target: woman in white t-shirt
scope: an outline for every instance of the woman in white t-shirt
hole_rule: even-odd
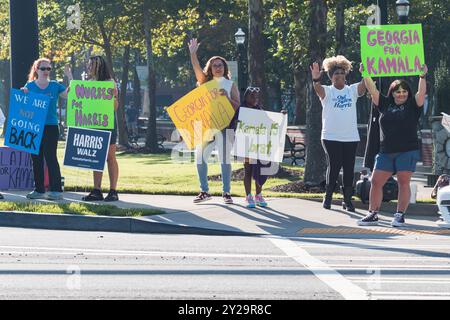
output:
[[[326,192],[323,202],[323,207],[327,209],[331,208],[332,195],[335,188],[340,170],[343,168],[343,190],[344,200],[342,203],[344,209],[354,213],[355,209],[351,201],[353,193],[353,183],[355,159],[357,146],[360,139],[357,127],[357,117],[356,104],[357,98],[361,96],[365,93],[366,89],[364,81],[350,85],[346,85],[346,75],[351,71],[352,67],[351,62],[343,56],[339,55],[337,56],[328,58],[323,61],[323,68],[332,82],[331,86],[321,85],[320,81],[321,73],[318,63],[313,63],[311,70],[314,89],[319,97],[323,108],[322,113],[322,135],[321,133],[322,144],[327,157]]]
[[[214,141],[198,146],[196,150],[196,157],[197,169],[200,185],[200,193],[194,198],[193,202],[198,203],[212,199],[209,193],[208,178],[208,166],[207,162],[216,144],[218,148],[218,154],[221,164],[221,168],[223,188],[223,199],[225,204],[233,204],[230,191],[231,185],[231,152],[233,140],[231,135],[235,132],[226,128],[214,136]],[[210,57],[204,69],[201,68],[197,55],[199,44],[196,39],[191,39],[189,43],[190,58],[197,81],[197,85],[201,85],[213,79],[218,81],[221,87],[220,93],[228,98],[235,111],[237,110],[240,104],[240,98],[239,91],[235,83],[230,79],[230,75],[227,63],[225,59],[219,56]]]

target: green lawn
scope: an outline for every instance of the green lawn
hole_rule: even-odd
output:
[[[131,154],[117,153],[119,168],[119,175],[118,192],[157,194],[196,195],[199,191],[199,185],[195,163],[191,162],[186,162],[182,163],[172,160],[170,154],[157,154],[153,155],[143,154]],[[83,191],[88,190],[92,185],[92,171],[90,171],[62,166],[62,174],[65,178],[65,190],[70,190]],[[240,196],[245,196],[243,181],[232,181],[231,187],[233,195]],[[291,181],[287,179],[274,179],[268,180],[264,187],[265,190],[277,185],[285,184]],[[218,196],[222,191],[222,183],[219,181],[210,181],[210,192]],[[220,164],[216,163],[209,164],[209,175],[216,175],[220,174]],[[61,165],[63,161],[64,144],[61,142],[58,150],[58,155]],[[296,196],[296,194],[286,194],[275,192],[265,191],[265,195],[278,196]],[[102,186],[106,189],[109,187],[109,178],[106,169]],[[232,163],[233,171],[244,167],[242,163]],[[293,166],[287,166],[295,170],[303,170],[302,168]]]
[[[153,209],[121,209],[111,205],[101,205],[78,203],[66,203],[44,204],[33,202],[29,202],[19,203],[2,201],[0,204],[0,211],[28,212],[39,213],[43,212],[45,213],[66,214],[89,215],[116,216],[136,217],[160,214],[164,213],[164,211]]]

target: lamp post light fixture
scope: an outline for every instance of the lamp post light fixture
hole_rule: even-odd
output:
[[[246,71],[245,62],[246,58],[245,51],[245,43],[246,35],[242,29],[238,27],[238,31],[235,34],[235,40],[237,47],[237,51],[238,73],[238,84],[241,97],[243,97],[243,95],[247,86]]]
[[[396,11],[400,21],[402,24],[406,24],[408,20],[408,17],[410,8],[410,4],[408,0],[397,0],[396,3]]]
[[[235,34],[235,40],[237,45],[243,45],[245,42],[245,37],[246,35],[241,28],[238,28],[238,30]]]

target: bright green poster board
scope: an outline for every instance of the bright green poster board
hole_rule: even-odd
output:
[[[425,63],[424,58],[424,50],[421,24],[407,24],[403,25],[386,25],[364,26],[360,26],[361,52],[361,60],[364,65],[363,77],[369,77],[404,76],[419,75],[421,66]]]
[[[90,81],[72,80],[70,84],[70,89],[67,102],[67,127],[76,127],[98,129],[114,129],[114,88],[115,84],[111,81]]]

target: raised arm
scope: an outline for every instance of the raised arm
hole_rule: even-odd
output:
[[[358,85],[358,96],[362,96],[366,91],[366,86],[363,78],[360,83]],[[363,68],[364,68],[362,63],[360,63],[360,67],[359,70],[361,74],[363,72]]]
[[[206,76],[205,76],[201,67],[197,56],[197,52],[199,45],[196,38],[192,39],[191,39],[188,45],[190,53],[191,62],[194,70],[197,81],[201,84],[205,82],[206,82]]]
[[[66,90],[60,93],[60,97],[67,99],[68,93],[70,89],[70,83],[73,79],[73,77],[71,69],[69,65],[65,65],[64,69],[64,73],[68,79],[69,83],[69,84],[66,89]]]
[[[377,106],[379,105],[379,98],[380,94],[374,82],[371,77],[364,77],[364,81],[365,85],[371,96],[373,104]]]
[[[313,86],[316,92],[316,93],[319,97],[319,98],[323,100],[325,97],[325,91],[320,82],[320,77],[321,75],[319,65],[317,62],[314,62],[312,66],[310,66],[311,73],[313,82]]]
[[[426,80],[425,76],[426,76],[428,70],[426,65],[423,65],[422,68],[422,72],[420,76],[419,77],[418,91],[415,96],[417,106],[421,107],[424,105],[426,92]]]

